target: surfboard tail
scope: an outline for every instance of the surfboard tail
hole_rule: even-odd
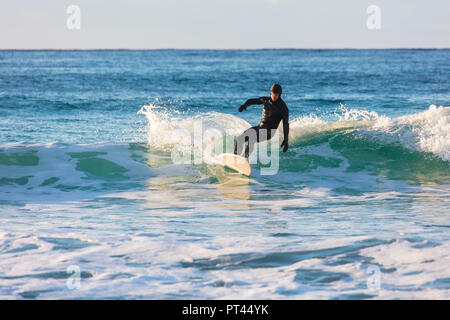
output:
[[[250,176],[251,172],[251,167],[249,163],[247,158],[243,157],[233,154],[229,153],[225,153],[218,156],[219,162],[226,167],[230,168],[238,172],[247,176]]]

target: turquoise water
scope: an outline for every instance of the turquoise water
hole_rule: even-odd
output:
[[[0,51],[0,299],[97,298],[200,299],[335,299],[450,298],[450,129],[450,50],[201,50],[103,51]],[[275,161],[271,153],[259,158],[253,153],[252,176],[247,179],[217,164],[214,156],[244,130],[258,123],[262,107],[253,105],[241,114],[236,110],[246,99],[267,95],[274,81],[283,85],[283,97],[290,111],[290,148]],[[189,163],[174,162],[174,151],[192,155]],[[278,169],[267,174],[268,160]],[[204,137],[198,145],[195,135]],[[271,143],[281,143],[277,135]],[[207,132],[217,133],[208,139]]]

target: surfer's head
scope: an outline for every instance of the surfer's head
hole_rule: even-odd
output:
[[[282,92],[282,90],[281,85],[277,84],[273,84],[271,88],[271,97],[272,101],[277,101],[280,96]]]

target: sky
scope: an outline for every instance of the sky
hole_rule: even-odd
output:
[[[107,49],[111,48],[148,49],[174,48],[179,49],[247,49],[270,48],[450,48],[450,0],[444,0],[236,0],[68,0],[0,0],[0,49]],[[72,4],[79,8],[79,17],[66,10]],[[372,5],[378,6],[377,13],[366,11]],[[379,29],[368,28],[368,20]]]

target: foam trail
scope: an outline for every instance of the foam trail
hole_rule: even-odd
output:
[[[218,153],[228,150],[232,144],[232,140],[227,140],[225,146],[223,142],[223,137],[232,137],[241,133],[251,125],[246,121],[233,115],[214,112],[206,113],[183,118],[180,112],[169,110],[167,108],[151,104],[153,105],[144,105],[138,113],[143,114],[147,117],[149,123],[148,134],[148,144],[153,148],[169,152],[176,148],[182,151],[189,151],[201,156],[208,163],[215,163],[214,150],[220,149]]]

